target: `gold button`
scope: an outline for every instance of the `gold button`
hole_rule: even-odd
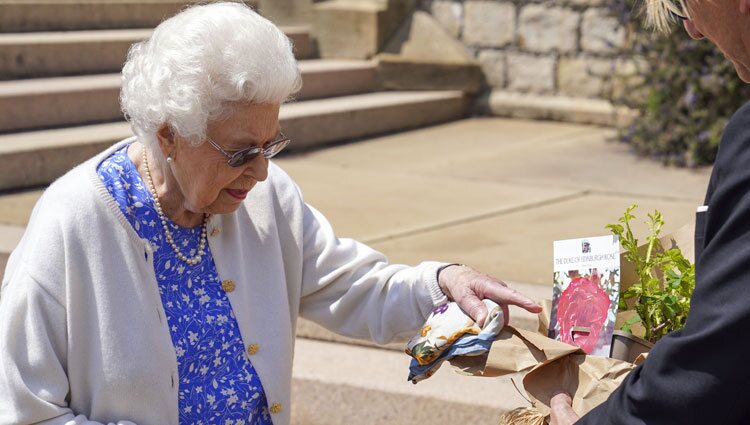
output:
[[[224,280],[221,285],[222,289],[226,292],[229,293],[234,291],[236,287],[235,282],[231,280]]]
[[[247,352],[249,355],[253,355],[257,353],[259,349],[259,344],[255,343],[251,343],[247,348]]]
[[[211,237],[214,237],[218,235],[221,231],[221,229],[217,227],[216,227],[214,228],[213,228],[210,234]]]
[[[276,414],[282,411],[282,405],[279,403],[274,403],[270,408],[270,412],[273,414]]]

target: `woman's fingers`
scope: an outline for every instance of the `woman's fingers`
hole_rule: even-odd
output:
[[[501,307],[504,314],[504,324],[508,324],[509,316],[508,305],[515,305],[533,313],[540,313],[543,309],[530,298],[509,287],[503,282],[478,272],[468,267],[464,267],[460,269],[451,270],[450,274],[446,273],[445,277],[451,280],[445,285],[449,290],[449,295],[478,325],[483,326],[488,314],[488,310],[482,300],[486,298],[498,303]]]
[[[482,290],[484,298],[488,298],[502,305],[515,305],[524,309],[532,313],[538,313],[542,311],[542,307],[533,300],[532,299],[509,287],[503,282],[494,279],[486,276],[487,280],[483,286]]]

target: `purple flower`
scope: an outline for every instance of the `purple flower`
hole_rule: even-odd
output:
[[[684,99],[685,103],[688,108],[692,108],[694,106],[696,99],[696,95],[691,86],[690,88],[686,94],[685,93]]]
[[[434,315],[446,313],[444,312],[448,310],[448,304],[446,303],[447,304],[443,304],[435,308],[432,313]]]

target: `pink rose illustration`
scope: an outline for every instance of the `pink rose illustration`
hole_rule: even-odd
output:
[[[561,294],[558,304],[558,318],[562,341],[580,347],[587,353],[591,353],[595,347],[602,328],[606,320],[610,304],[609,296],[598,284],[599,276],[595,275],[593,279],[579,276],[575,278]],[[590,328],[590,332],[573,331],[574,327]]]

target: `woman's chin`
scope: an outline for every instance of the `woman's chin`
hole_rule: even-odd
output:
[[[229,214],[233,213],[239,209],[243,202],[243,200],[232,197],[226,194],[222,194],[215,202],[206,208],[205,207],[205,212],[213,215],[222,214]]]

